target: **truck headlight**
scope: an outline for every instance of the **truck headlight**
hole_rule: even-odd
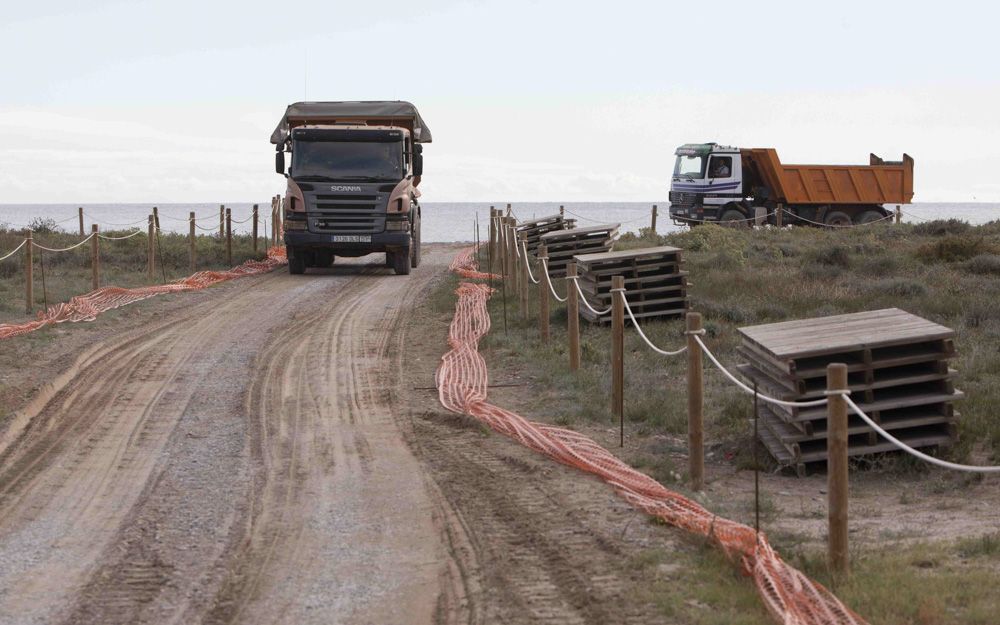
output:
[[[300,221],[286,220],[284,223],[284,231],[303,231],[307,230],[307,221]]]
[[[386,231],[409,231],[409,219],[404,219],[402,220],[386,220]]]

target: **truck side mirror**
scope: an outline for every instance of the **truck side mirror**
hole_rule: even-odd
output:
[[[414,143],[413,147],[416,154],[422,154],[422,145],[418,143]]]
[[[285,174],[285,165],[284,152],[279,149],[276,153],[275,158],[275,167],[276,173],[281,174]]]
[[[416,152],[413,156],[413,161],[412,165],[413,169],[413,176],[421,176],[423,168],[423,159],[422,154]]]

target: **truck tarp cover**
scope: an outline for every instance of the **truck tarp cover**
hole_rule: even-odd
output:
[[[414,141],[418,143],[430,143],[432,139],[430,131],[420,116],[415,106],[406,101],[359,101],[355,102],[300,102],[289,105],[271,137],[271,144],[283,144],[288,138],[291,128],[306,123],[320,123],[326,120],[342,118],[348,119],[369,118],[384,120],[387,126],[393,119],[407,122],[407,127],[412,124]]]

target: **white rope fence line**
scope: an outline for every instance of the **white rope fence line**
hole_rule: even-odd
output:
[[[12,251],[2,257],[0,257],[0,261],[6,260],[15,254],[23,248],[27,243],[28,239],[23,239],[20,245],[19,245]]]
[[[607,223],[607,220],[599,220],[584,216],[564,208],[565,213],[567,213],[585,221],[602,224]],[[645,214],[632,219],[619,221],[620,224],[626,224],[638,222],[638,221],[650,219],[649,214]]]
[[[554,298],[560,303],[566,302],[570,294],[568,290],[566,297],[560,297],[555,290],[549,274],[547,258],[542,258],[543,275]]]
[[[830,228],[853,228],[871,225],[895,218],[892,214],[885,216],[877,220],[858,224],[840,225],[823,223],[810,220],[795,214],[787,209],[783,209],[784,212],[795,218],[812,224]]]
[[[526,247],[526,241],[521,240],[521,246],[524,253],[523,255],[524,263],[527,268],[527,272],[530,280],[533,284],[539,284],[540,281],[534,277],[531,268],[529,260],[529,256]]]
[[[33,247],[46,251],[52,252],[54,253],[70,251],[81,246],[96,236],[92,233],[82,240],[71,246],[64,248],[48,248],[32,241]]]
[[[140,229],[135,231],[130,234],[120,237],[108,236],[101,234],[97,234],[100,239],[115,241],[128,239],[143,233],[143,230]]]
[[[137,221],[126,223],[120,223],[108,222],[97,218],[93,216],[88,213],[84,212],[84,216],[90,219],[91,221],[105,225],[114,226],[132,226],[148,222],[148,217]]]
[[[583,293],[579,285],[578,279],[577,275],[576,276],[568,277],[574,284],[580,300],[591,312],[597,315],[604,315],[610,313],[614,306],[609,307],[603,311],[595,310],[589,303]]]
[[[520,247],[517,243],[518,239],[515,226],[509,226],[511,231],[510,236],[513,238],[515,243],[514,247],[517,259],[521,259]]]
[[[620,289],[611,289],[612,293],[620,292],[624,308],[632,322],[635,329],[639,335],[653,351],[665,356],[676,356],[682,354],[687,350],[687,346],[683,346],[679,349],[674,351],[664,350],[656,346],[647,336],[639,325],[625,296],[626,291],[625,287]]]
[[[890,434],[873,420],[849,397],[850,391],[830,391],[831,394],[840,394],[847,405],[860,417],[881,436],[900,449],[921,460],[948,469],[967,472],[988,473],[1000,473],[1000,466],[989,466],[967,465],[949,462],[934,457],[912,448]]]

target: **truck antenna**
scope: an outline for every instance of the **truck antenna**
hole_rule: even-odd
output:
[[[308,101],[307,92],[308,61],[308,50],[306,47],[304,50],[303,77],[303,101]]]

